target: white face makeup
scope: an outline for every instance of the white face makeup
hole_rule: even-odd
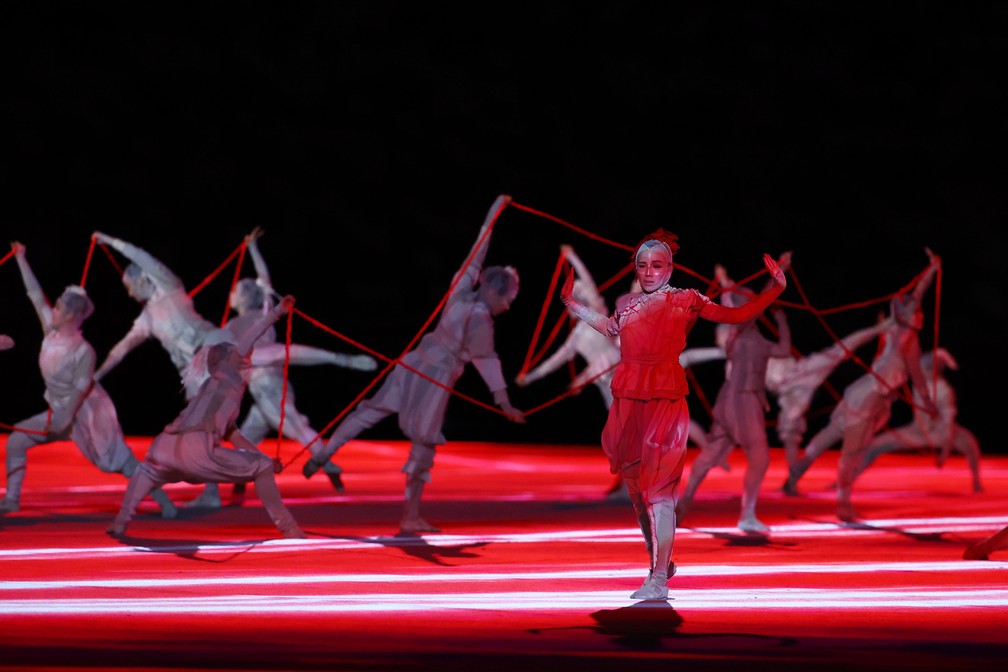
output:
[[[141,303],[150,299],[153,295],[153,284],[144,276],[123,276],[123,282],[129,295],[136,300]]]
[[[51,310],[51,321],[53,329],[59,329],[63,324],[73,321],[74,315],[66,309],[62,299],[58,299]]]
[[[663,286],[669,281],[673,268],[671,256],[667,252],[664,245],[652,248],[642,247],[636,258],[636,276],[644,293],[651,293]]]
[[[514,299],[510,294],[506,295],[500,295],[493,291],[487,292],[487,304],[490,309],[491,315],[496,316],[506,312],[510,307]]]

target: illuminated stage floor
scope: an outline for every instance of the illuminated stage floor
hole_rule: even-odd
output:
[[[783,454],[775,450],[758,511],[773,533],[764,540],[735,530],[744,457],[735,454],[730,472],[712,471],[677,537],[674,557],[679,567],[667,602],[638,603],[628,599],[647,571],[644,547],[628,504],[604,499],[611,477],[597,446],[451,443],[441,450],[424,503],[424,516],[444,531],[421,538],[397,536],[405,442],[357,441],[339,453],[348,490],[338,496],[321,474],[307,482],[300,474],[301,457],[279,477],[280,489],[309,539],[281,540],[252,492],[244,505],[211,510],[183,510],[176,520],[162,520],[147,502],[122,544],[103,534],[126,487],[123,477],[99,473],[67,442],[32,449],[21,512],[0,518],[0,669],[15,669],[474,670],[726,670],[1000,670],[1008,659],[1008,550],[983,563],[960,560],[964,546],[1008,524],[1008,457],[987,457],[982,464],[986,493],[972,494],[964,459],[954,456],[942,471],[925,455],[885,456],[863,477],[854,493],[864,523],[841,526],[833,516],[836,452],[827,453],[802,482],[802,497],[784,498],[777,489],[784,477]],[[182,484],[166,488],[178,502],[193,497],[198,487]],[[130,443],[141,456],[148,440],[134,437]],[[300,446],[285,442],[282,455],[289,460]]]

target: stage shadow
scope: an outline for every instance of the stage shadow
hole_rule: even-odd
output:
[[[711,537],[725,541],[725,547],[754,547],[787,548],[798,546],[795,542],[786,542],[773,539],[772,531],[768,534],[717,531],[696,527],[681,527],[677,529],[685,529],[710,535]]]
[[[148,539],[127,534],[119,537],[108,537],[113,541],[118,542],[123,545],[133,547],[137,552],[171,554],[183,559],[214,564],[223,564],[249,552],[266,541],[268,539],[257,540],[221,542],[217,541],[203,541],[187,539]],[[211,549],[215,557],[203,557],[199,555],[200,551]],[[220,557],[220,549],[234,549],[233,553]]]
[[[306,530],[310,536],[314,536],[336,540],[344,540],[390,548],[399,549],[405,554],[435,565],[447,567],[458,566],[446,560],[453,559],[469,559],[481,557],[472,550],[484,548],[489,545],[490,541],[466,544],[450,545],[433,545],[428,543],[424,537],[415,534],[399,533],[390,537],[364,537],[344,535],[331,535],[316,533]]]
[[[911,540],[921,542],[939,543],[957,545],[961,545],[962,541],[946,538],[944,532],[927,532],[921,533],[902,529],[897,527],[893,527],[874,525],[867,521],[857,520],[858,521],[844,522],[837,523],[843,527],[849,529],[864,530],[893,533]]]
[[[677,630],[683,623],[683,619],[666,600],[644,602],[616,609],[607,609],[596,611],[590,614],[597,625],[592,629],[598,634],[610,637],[614,644],[635,649],[648,649],[661,647],[663,638],[677,636]]]
[[[40,515],[0,515],[0,529],[20,527],[27,527],[55,522],[71,524],[86,523],[93,523],[97,525],[104,526],[111,520],[111,516],[92,515],[88,514],[44,513]]]
[[[893,533],[914,541],[929,543],[940,543],[960,546],[966,542],[960,537],[950,538],[943,532],[915,532],[895,527],[876,525],[864,520],[846,521],[835,520],[827,521],[808,517],[790,516],[790,520],[801,521],[814,524],[834,524],[841,528],[846,529]]]
[[[666,639],[688,640],[718,638],[736,640],[740,638],[765,640],[776,646],[792,646],[799,642],[795,638],[745,633],[707,633],[683,634],[678,631],[685,621],[666,600],[643,601],[626,607],[599,610],[589,614],[597,625],[553,628],[533,629],[527,631],[531,634],[562,630],[588,630],[611,639],[613,644],[629,649],[640,650],[664,648]]]

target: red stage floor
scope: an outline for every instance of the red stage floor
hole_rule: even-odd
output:
[[[775,451],[758,512],[773,529],[768,539],[748,537],[734,529],[744,458],[735,454],[731,472],[714,471],[701,487],[692,513],[678,533],[674,557],[679,567],[667,602],[637,603],[628,598],[646,573],[647,558],[628,504],[604,499],[611,478],[597,446],[450,443],[440,451],[423,513],[445,532],[420,538],[397,537],[405,443],[358,440],[340,451],[348,491],[338,496],[321,474],[307,482],[300,474],[301,458],[279,478],[281,492],[310,538],[281,541],[254,495],[241,506],[208,511],[184,510],[177,520],[161,520],[153,508],[144,508],[121,544],[103,532],[118,507],[126,480],[98,472],[67,442],[32,449],[21,512],[0,518],[0,661],[2,669],[468,670],[559,669],[1001,670],[1008,662],[1008,550],[983,563],[960,560],[964,546],[1008,524],[1008,456],[984,458],[985,494],[972,494],[964,460],[953,457],[942,471],[925,455],[884,456],[859,482],[854,499],[865,522],[841,526],[832,515],[836,453],[827,453],[802,483],[803,496],[787,499],[776,489],[784,479],[783,454]],[[178,502],[193,497],[198,487],[182,484],[166,488]],[[141,457],[148,439],[134,438],[129,442]],[[300,447],[284,443],[287,459]]]

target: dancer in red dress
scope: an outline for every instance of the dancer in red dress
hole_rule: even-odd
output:
[[[574,314],[605,335],[620,338],[621,359],[612,382],[613,402],[602,435],[602,445],[614,474],[621,474],[628,488],[650,557],[650,573],[640,588],[631,595],[633,599],[665,599],[668,594],[667,581],[676,569],[671,560],[675,529],[675,510],[685,459],[689,420],[687,401],[688,385],[679,357],[686,344],[686,336],[698,318],[724,323],[741,324],[755,317],[780,295],[786,285],[785,273],[768,254],[763,261],[775,284],[743,306],[734,308],[719,305],[695,289],[682,289],[669,286],[677,237],[660,229],[638,245],[634,261],[641,292],[620,296],[614,314],[607,317],[578,302],[573,295],[574,274],[570,274],[560,295],[563,302]]]

